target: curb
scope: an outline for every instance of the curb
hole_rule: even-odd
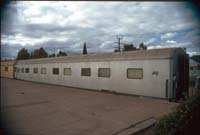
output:
[[[150,118],[148,119],[143,121],[138,123],[138,124],[130,126],[130,127],[115,134],[116,135],[132,135],[139,132],[140,131],[141,131],[151,126],[156,123],[157,120],[154,118]]]

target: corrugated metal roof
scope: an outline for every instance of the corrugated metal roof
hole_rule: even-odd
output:
[[[178,49],[179,49],[183,50],[180,48],[165,48],[161,49],[157,49],[145,50],[141,50],[122,52],[109,53],[97,54],[80,55],[72,56],[55,57],[49,58],[32,59],[28,60],[21,60],[17,61],[17,64],[36,64],[53,63],[63,63],[74,62],[78,62],[97,61],[110,61],[129,60],[133,60],[152,59],[165,59],[170,58],[173,56],[173,52]]]

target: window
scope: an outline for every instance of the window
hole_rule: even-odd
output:
[[[29,73],[29,68],[25,68],[25,72],[28,73]]]
[[[17,72],[20,72],[20,68],[17,68]]]
[[[5,70],[6,71],[8,71],[8,67],[6,65]]]
[[[81,71],[81,76],[91,76],[91,69],[89,68],[82,68]]]
[[[41,74],[46,74],[46,68],[41,68]]]
[[[110,77],[110,68],[99,68],[98,71],[98,77]]]
[[[53,68],[53,70],[52,70],[54,75],[58,75],[59,73],[59,68]]]
[[[38,68],[34,68],[33,71],[34,74],[37,74],[38,72]]]
[[[143,77],[143,69],[141,68],[128,68],[127,71],[127,78],[132,79],[142,79]]]
[[[21,72],[24,73],[24,68],[23,69],[22,67]]]
[[[65,75],[71,76],[69,75],[71,75],[71,68],[64,68],[63,73]]]

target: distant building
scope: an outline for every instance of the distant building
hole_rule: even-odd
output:
[[[200,63],[192,59],[190,59],[189,62],[189,68],[190,66],[189,71],[189,78],[190,88],[189,95],[192,96],[196,95],[199,91],[200,93]]]
[[[9,78],[14,78],[14,64],[17,62],[15,61],[1,61],[1,72],[0,76],[2,77]]]
[[[200,76],[200,63],[192,59],[190,59],[189,62],[189,68],[190,66],[189,74],[190,78],[194,78],[198,76]]]

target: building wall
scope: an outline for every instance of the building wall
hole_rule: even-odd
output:
[[[179,80],[181,79],[181,74],[185,74],[182,78],[184,78],[184,82],[184,86],[180,86],[183,87],[181,90],[182,92],[186,90],[187,89],[188,89],[186,85],[187,82],[188,84],[188,79],[185,78],[187,76],[187,72],[186,68],[187,69],[185,66],[187,65],[181,65],[181,67],[183,70],[183,71],[182,73],[179,66],[180,62],[180,57],[184,57],[185,60],[187,60],[189,56],[186,53],[183,49],[177,49],[177,50],[173,52],[173,59],[171,60],[170,79],[170,95],[171,99],[175,99],[178,100],[177,97],[177,89],[180,87]],[[185,62],[187,61],[184,61],[184,64],[186,64]]]
[[[158,60],[146,60],[124,61],[118,61],[96,62],[88,62],[66,63],[43,64],[21,65],[15,65],[20,68],[20,72],[16,74],[16,78],[33,81],[40,82],[55,84],[69,86],[82,88],[100,90],[107,90],[130,94],[162,98],[166,98],[166,79],[170,80],[169,79],[169,71],[170,63],[169,59],[162,59]],[[127,68],[143,68],[143,79],[127,79]],[[110,78],[98,77],[98,68],[110,68],[111,72]],[[91,76],[81,76],[81,68],[91,68]],[[63,75],[63,68],[72,68],[72,76],[67,76]],[[57,67],[59,68],[59,75],[52,75],[52,69]],[[30,68],[30,73],[21,73],[21,67],[26,68]],[[41,68],[43,67],[47,68],[47,74],[41,74]],[[33,70],[34,66],[38,68],[38,74],[33,74]],[[157,75],[152,75],[153,72],[157,72]]]
[[[3,61],[5,62],[1,62],[1,77],[9,78],[13,79],[14,77],[14,63],[16,62],[10,61]],[[6,67],[8,67],[8,71],[5,70]]]

